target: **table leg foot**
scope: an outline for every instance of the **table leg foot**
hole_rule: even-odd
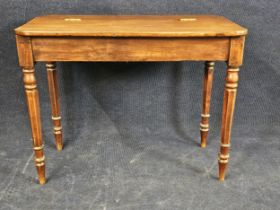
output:
[[[201,148],[206,148],[206,140],[208,135],[208,131],[203,132],[202,130],[201,132],[201,145],[200,143]]]
[[[56,147],[58,151],[61,151],[63,148],[62,139],[62,135],[57,135],[56,138]]]
[[[36,166],[37,171],[38,175],[39,183],[40,184],[42,185],[46,183],[45,172],[45,166]]]
[[[228,164],[220,163],[219,164],[219,181],[224,181],[225,177],[225,173],[227,165]]]

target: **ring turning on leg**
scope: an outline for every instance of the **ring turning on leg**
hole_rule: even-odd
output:
[[[213,78],[214,66],[215,63],[213,62],[208,61],[206,62],[205,63],[205,71],[204,75],[203,92],[203,101],[202,110],[200,127],[201,139],[201,147],[204,148],[206,147],[207,138],[209,129],[210,107],[211,95]]]
[[[236,96],[238,83],[238,76],[239,68],[237,67],[233,67],[229,66],[227,71],[225,88],[224,91],[224,98],[223,105],[222,120],[221,139],[220,152],[218,156],[219,168],[219,180],[223,181],[225,177],[225,174],[227,167],[229,159],[230,139],[232,123],[235,103]]]
[[[28,109],[29,113],[32,132],[33,146],[33,148],[35,156],[35,163],[38,175],[39,183],[43,185],[46,181],[45,176],[45,158],[43,150],[42,132],[41,127],[40,114],[39,99],[37,87],[36,83],[35,72],[34,68],[23,68],[23,78],[25,90],[27,101]]]
[[[62,150],[62,144],[63,146],[62,139],[62,128],[61,124],[60,107],[59,102],[57,74],[56,71],[56,66],[54,62],[48,62],[46,65],[47,72],[48,76],[48,83],[50,99],[51,102],[52,114],[53,127],[56,144],[57,150]]]

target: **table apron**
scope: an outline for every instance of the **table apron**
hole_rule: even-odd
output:
[[[208,60],[211,61],[226,61],[229,59],[230,43],[230,37],[224,37],[188,38],[130,38],[82,37],[32,37],[31,41],[34,61],[117,61],[181,61],[185,60],[202,61]]]

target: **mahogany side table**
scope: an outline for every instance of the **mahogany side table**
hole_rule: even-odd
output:
[[[32,132],[33,148],[35,155],[35,163],[37,170],[40,184],[45,184],[45,158],[43,150],[42,130],[40,117],[39,98],[34,68],[35,62],[45,62],[48,75],[48,82],[52,112],[53,127],[57,150],[62,150],[62,131],[55,61],[78,61],[100,61],[104,62],[117,61],[205,61],[205,69],[203,95],[203,102],[200,127],[201,137],[201,147],[205,147],[209,129],[210,105],[214,65],[214,61],[226,61],[228,66],[225,81],[222,121],[220,152],[218,156],[219,168],[219,180],[224,180],[226,170],[229,158],[230,138],[238,81],[239,67],[242,63],[245,37],[247,33],[246,29],[221,16],[201,15],[157,16],[93,16],[71,15],[50,15],[38,17],[15,29],[19,63],[22,70]]]

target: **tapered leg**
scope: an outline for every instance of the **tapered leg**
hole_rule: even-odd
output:
[[[46,181],[45,176],[45,158],[43,150],[42,134],[41,127],[40,113],[39,102],[38,90],[37,89],[36,80],[34,72],[34,68],[23,68],[23,76],[24,84],[26,95],[28,108],[30,119],[32,132],[33,142],[33,147],[35,155],[35,160],[36,168],[38,173],[39,183],[43,185]]]
[[[205,61],[205,71],[204,75],[203,92],[203,103],[202,110],[200,127],[201,139],[201,147],[204,148],[206,147],[207,138],[209,129],[210,108],[211,94],[213,77],[214,67],[214,62],[207,61],[206,63]]]
[[[233,118],[235,103],[236,96],[238,84],[238,76],[239,68],[237,67],[233,67],[229,66],[227,70],[226,80],[225,83],[224,98],[223,105],[222,120],[221,139],[220,152],[218,157],[219,165],[219,180],[223,181],[225,177],[225,173],[226,171],[229,158],[230,140],[231,130]]]
[[[58,90],[57,79],[56,66],[54,62],[50,62],[46,64],[46,65],[48,77],[48,82],[49,92],[52,110],[52,119],[54,127],[53,126],[57,150],[62,150],[62,130],[61,121],[60,110],[59,99]]]

